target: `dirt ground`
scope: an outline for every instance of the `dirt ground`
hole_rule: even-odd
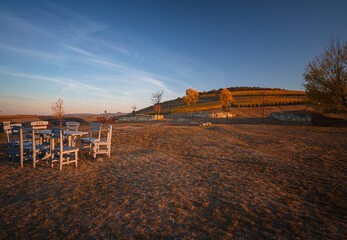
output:
[[[95,160],[87,153],[80,154],[79,167],[75,168],[73,164],[65,166],[59,171],[57,165],[52,169],[46,162],[39,163],[35,170],[28,161],[21,169],[18,162],[12,162],[2,157],[0,161],[0,239],[26,239],[30,238],[53,239],[250,239],[346,239],[346,210],[347,128],[341,128],[279,123],[268,119],[264,121],[260,118],[241,118],[225,120],[200,120],[213,122],[209,127],[191,126],[188,119],[178,118],[156,123],[113,123],[112,152],[111,158],[101,157]],[[1,144],[5,138],[1,133]]]

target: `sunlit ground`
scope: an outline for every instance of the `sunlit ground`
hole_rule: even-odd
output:
[[[97,160],[86,154],[81,154],[78,169],[72,163],[59,171],[57,166],[52,170],[49,164],[39,163],[35,170],[29,162],[21,169],[18,164],[4,159],[0,160],[0,238],[6,239],[21,238],[83,238],[98,239],[103,238],[126,239],[174,239],[178,238],[193,239],[263,238],[286,239],[343,239],[345,235],[346,157],[346,128],[287,125],[267,120],[263,125],[260,119],[246,120],[235,119],[215,122],[209,127],[190,126],[188,122],[137,123],[114,124],[111,158],[104,157]]]

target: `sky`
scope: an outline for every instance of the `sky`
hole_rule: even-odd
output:
[[[185,96],[185,89],[191,88],[201,91],[240,86],[281,88],[292,90],[304,90],[302,74],[306,65],[327,47],[332,37],[347,41],[347,1],[265,1],[224,1],[220,0],[202,1],[176,0],[168,1],[115,1],[35,1],[0,0],[0,115],[17,114],[51,114],[51,105],[59,98],[63,99],[66,113],[131,112],[133,104],[139,109],[151,105],[151,97],[154,92],[164,90],[163,101]]]

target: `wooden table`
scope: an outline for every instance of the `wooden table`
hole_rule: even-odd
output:
[[[65,131],[62,133],[68,137],[69,146],[75,146],[75,142],[77,136],[81,136],[86,134],[90,134],[88,132],[80,131]],[[44,135],[50,135],[52,134],[51,130],[41,130],[37,132],[37,134]]]

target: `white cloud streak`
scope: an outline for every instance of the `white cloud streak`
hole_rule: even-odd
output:
[[[27,74],[21,73],[11,72],[0,69],[0,73],[1,73],[12,76],[26,78],[30,79],[39,80],[49,81],[57,83],[64,85],[68,87],[72,90],[93,90],[103,92],[107,91],[101,88],[86,84],[71,80],[72,79],[66,79],[50,77],[44,76]]]
[[[21,54],[27,55],[29,56],[41,58],[54,60],[58,61],[62,61],[66,60],[66,58],[62,56],[56,55],[51,54],[37,50],[32,50],[20,48],[15,47],[6,45],[0,43],[0,48],[5,50],[8,51],[15,52]]]

